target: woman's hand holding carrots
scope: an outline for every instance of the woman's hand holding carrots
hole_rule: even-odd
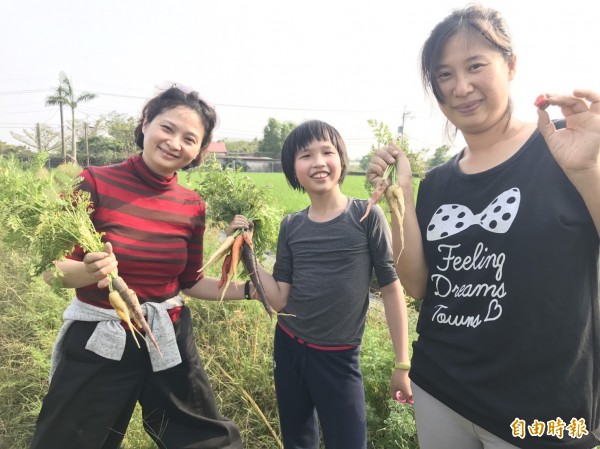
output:
[[[396,170],[397,184],[404,188],[412,188],[412,172],[409,160],[399,147],[391,142],[387,146],[377,149],[367,168],[367,179],[373,186],[377,186],[389,165],[396,164]]]
[[[86,272],[97,282],[98,288],[104,288],[108,287],[110,281],[109,280],[108,275],[117,269],[118,263],[112,249],[111,243],[107,242],[105,244],[103,252],[96,252],[88,253],[84,256],[83,261]]]

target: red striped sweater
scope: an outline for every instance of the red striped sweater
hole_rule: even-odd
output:
[[[205,206],[200,196],[193,191],[180,186],[176,175],[167,179],[155,174],[148,168],[139,154],[119,164],[101,167],[89,167],[83,170],[81,189],[90,192],[94,207],[92,219],[97,230],[104,233],[103,240],[111,242],[118,263],[119,274],[137,294],[141,302],[161,302],[174,296],[183,288],[188,288],[196,283],[203,256],[203,236],[205,228]],[[77,297],[82,301],[109,308],[108,289],[99,289],[94,284],[76,290]],[[69,258],[82,261],[84,253],[80,248],[76,248]]]

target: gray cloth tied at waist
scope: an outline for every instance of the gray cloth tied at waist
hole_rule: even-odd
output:
[[[51,379],[62,357],[62,345],[65,334],[73,322],[82,321],[99,322],[86,344],[86,349],[108,359],[115,360],[121,360],[125,348],[127,332],[121,324],[121,320],[113,309],[106,309],[85,303],[75,297],[64,311],[63,316],[64,322],[57,336],[52,352],[50,374]],[[145,336],[153,372],[165,370],[177,365],[182,361],[177,344],[174,330],[171,319],[167,311],[175,307],[183,306],[184,302],[180,295],[160,303],[149,302],[141,304],[142,309],[151,330],[160,348],[160,354],[146,335]]]

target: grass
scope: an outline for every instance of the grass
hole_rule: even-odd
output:
[[[277,201],[284,209],[286,214],[303,209],[309,205],[310,201],[306,193],[295,190],[290,187],[283,173],[246,173],[252,180],[259,185],[271,185],[273,193]],[[349,196],[361,199],[367,199],[370,195],[366,188],[364,176],[351,175],[346,177],[341,187],[342,192]]]
[[[281,447],[272,372],[272,340],[274,323],[258,301],[213,302],[188,299],[187,304],[191,309],[197,346],[214,390],[221,413],[235,421],[240,429],[245,447],[249,449],[276,449]],[[70,290],[53,291],[37,276],[32,276],[27,254],[20,254],[7,250],[0,245],[0,332],[0,448],[18,449],[28,447],[43,398],[48,388],[48,377],[51,348],[62,321],[62,313],[74,293]],[[387,392],[394,357],[382,307],[379,301],[374,301],[369,311],[361,358],[365,382],[368,416],[369,448],[416,448],[413,409],[389,399]],[[287,212],[299,210],[308,205],[308,195],[291,190],[282,174],[266,174],[250,173],[250,177],[258,184],[271,184],[276,198]],[[135,411],[120,449],[155,449],[156,445],[143,429],[139,406]],[[348,176],[341,189],[348,195],[360,198],[368,198],[363,176]],[[218,230],[209,225],[205,235],[205,250],[208,255],[219,245]],[[412,340],[414,336],[415,311],[410,308]],[[207,274],[218,277],[220,267],[212,267]]]
[[[235,421],[239,426],[246,449],[280,449],[276,402],[272,376],[272,337],[274,324],[258,301],[222,303],[188,299],[187,303],[192,312],[197,346],[215,392],[221,413]],[[73,293],[68,290],[55,292],[38,277],[30,277],[26,257],[0,249],[0,269],[4,275],[0,278],[0,396],[0,448],[20,449],[28,446],[43,397],[47,391],[50,354],[54,339],[62,322],[61,315]],[[365,380],[368,412],[369,448],[416,448],[412,409],[387,398],[390,370],[393,365],[393,354],[382,308],[379,302],[375,300],[369,312],[361,359]],[[155,445],[142,428],[141,410],[137,407],[122,445],[122,449],[156,449]],[[208,228],[205,251],[211,252],[218,243],[217,230]],[[411,310],[411,328],[414,334],[415,311]]]

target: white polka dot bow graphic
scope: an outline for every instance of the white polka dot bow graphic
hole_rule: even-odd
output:
[[[500,194],[479,214],[474,214],[468,207],[457,204],[448,204],[440,206],[433,216],[427,228],[427,241],[436,241],[457,234],[462,231],[473,225],[478,225],[490,232],[497,233],[506,233],[509,229],[517,214],[520,202],[520,192],[518,188],[512,188]]]

